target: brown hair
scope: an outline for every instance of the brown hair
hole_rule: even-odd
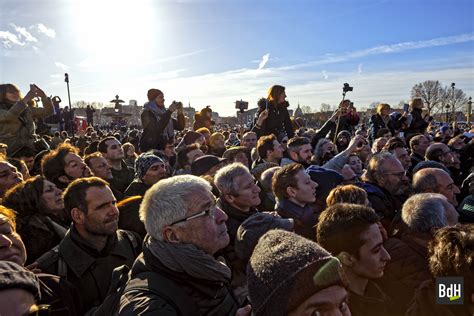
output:
[[[267,98],[269,103],[273,103],[275,105],[277,104],[280,96],[284,91],[285,93],[285,87],[284,87],[280,85],[275,85],[271,87],[268,92],[268,96]]]
[[[12,84],[0,84],[0,102],[12,103],[6,97],[6,93],[9,93],[20,92],[20,90],[16,85]],[[20,95],[20,100],[22,97],[20,93]]]
[[[353,204],[366,205],[367,199],[367,194],[365,190],[355,185],[350,184],[346,185],[339,186],[331,190],[326,200],[326,203],[328,207],[338,203],[349,203]]]
[[[90,177],[88,178],[80,178],[75,180],[69,184],[63,195],[65,208],[67,216],[71,219],[70,213],[73,208],[77,208],[87,215],[88,209],[86,198],[86,194],[88,189],[92,187],[108,187],[109,183],[100,178],[96,177]]]
[[[292,164],[286,165],[276,171],[273,176],[272,181],[272,189],[275,196],[279,199],[288,198],[287,188],[290,187],[297,188],[296,174],[305,168],[300,164],[294,163]]]
[[[379,218],[372,208],[366,206],[353,204],[340,203],[329,207],[321,213],[316,229],[317,241],[321,246],[336,256],[344,251],[359,257],[359,249],[365,242],[361,237],[362,233],[367,230],[369,226],[378,222]]]
[[[75,147],[68,143],[62,143],[55,149],[44,156],[41,162],[42,173],[45,177],[45,178],[54,183],[59,187],[65,186],[58,180],[62,176],[66,176],[64,169],[65,165],[65,159],[66,155],[70,153],[75,154],[79,154],[79,149]]]
[[[442,228],[436,231],[434,237],[429,244],[428,249],[430,271],[434,277],[457,276],[463,276],[465,279],[465,284],[471,287],[472,292],[474,284],[474,225],[457,225]]]
[[[267,151],[272,150],[273,150],[274,146],[274,141],[278,139],[275,137],[276,136],[272,134],[270,135],[263,136],[258,139],[257,145],[256,147],[260,158],[265,159],[267,158]]]
[[[7,191],[3,200],[3,205],[14,210],[19,214],[21,218],[26,218],[38,214],[45,214],[48,212],[43,201],[42,197],[45,179],[41,176],[35,176],[23,182],[18,183]]]

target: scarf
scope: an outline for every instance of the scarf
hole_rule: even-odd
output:
[[[204,279],[214,281],[225,282],[230,280],[231,276],[231,270],[226,265],[192,244],[178,243],[170,243],[159,241],[150,236],[145,242],[145,247],[149,248],[150,252],[169,269],[179,273],[184,273],[196,278]]]
[[[161,119],[162,119],[162,117],[166,112],[167,111],[165,107],[161,107],[157,106],[156,102],[152,101],[149,101],[151,102],[147,102],[144,106],[144,109],[151,111],[154,115],[158,123]],[[174,129],[172,120],[171,117],[168,123],[163,132],[163,136],[164,136],[166,140],[173,139],[174,137]]]

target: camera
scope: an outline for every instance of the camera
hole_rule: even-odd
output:
[[[242,112],[247,109],[248,109],[248,102],[240,100],[241,101],[236,101],[235,104],[235,108],[240,110]]]
[[[353,91],[353,87],[351,87],[348,83],[344,83],[343,87],[343,91],[344,93],[347,92]]]

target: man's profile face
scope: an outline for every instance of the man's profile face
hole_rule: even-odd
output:
[[[296,162],[300,162],[306,164],[311,164],[312,148],[310,144],[303,144],[300,149],[297,153],[298,157],[298,161]]]
[[[259,205],[261,201],[259,195],[261,189],[257,186],[253,177],[249,174],[243,174],[245,175],[238,176],[233,179],[235,186],[239,189],[236,195],[232,195],[232,203],[239,208],[248,208],[255,207]]]
[[[108,186],[103,187],[89,187],[86,192],[87,214],[85,214],[84,229],[91,234],[102,236],[109,236],[114,234],[118,228],[119,211],[116,205],[116,200],[111,190]]]
[[[439,193],[445,196],[446,198],[452,205],[457,206],[458,204],[457,200],[456,195],[460,193],[460,191],[449,174],[442,170],[435,170],[434,174],[436,178],[438,185],[438,193]]]
[[[288,316],[302,316],[325,315],[333,315],[350,316],[351,314],[348,305],[348,293],[346,289],[339,285],[334,285],[317,292],[303,302],[294,310],[289,312]]]
[[[318,186],[317,182],[312,181],[309,175],[304,172],[304,170],[300,170],[295,176],[297,185],[296,192],[295,200],[299,202],[304,204],[313,202],[316,200],[315,193]]]
[[[98,177],[105,180],[111,180],[113,177],[111,169],[111,167],[108,162],[104,157],[97,157],[95,158],[91,158],[89,161],[90,168],[93,174]]]
[[[273,143],[273,150],[271,151],[270,152],[271,157],[273,157],[273,159],[281,159],[283,156],[283,148],[280,143],[276,140],[274,140]]]
[[[212,192],[206,189],[195,193],[191,199],[191,207],[187,210],[186,217],[192,216],[201,212],[212,209],[213,216],[205,215],[175,225],[178,225],[176,233],[181,243],[189,243],[193,244],[207,253],[213,255],[218,251],[224,248],[228,245],[230,240],[227,231],[226,222],[228,218],[224,212],[216,206],[216,201]]]
[[[359,249],[359,256],[355,260],[353,266],[349,267],[353,273],[367,279],[374,279],[382,277],[387,263],[391,258],[383,245],[383,239],[378,224],[375,223],[370,225],[368,229],[361,234],[360,238],[365,242]]]
[[[106,155],[109,160],[119,160],[124,159],[124,152],[120,142],[115,139],[114,139],[106,141],[107,148],[107,152]]]

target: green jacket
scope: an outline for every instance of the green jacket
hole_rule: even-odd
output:
[[[34,121],[37,118],[44,118],[52,115],[54,111],[52,102],[50,98],[46,98],[42,100],[44,107],[42,108],[29,106],[22,101],[19,101],[13,105],[6,103],[0,103],[0,142],[8,145],[8,154],[11,155],[23,147],[26,146],[34,148],[34,144],[37,139],[35,132],[36,127]]]

